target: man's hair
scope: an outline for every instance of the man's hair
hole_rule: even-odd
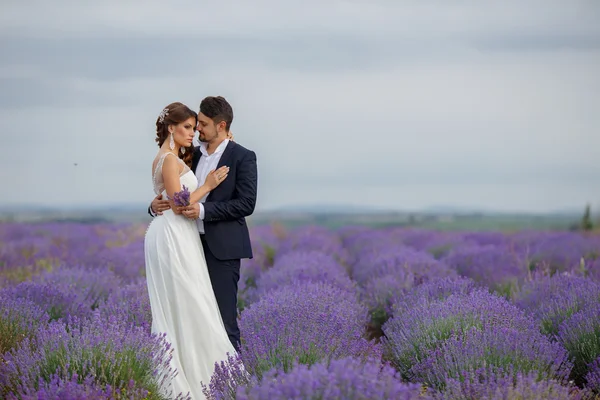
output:
[[[226,131],[229,131],[233,118],[233,111],[231,106],[224,97],[220,96],[208,96],[201,101],[200,108],[200,112],[207,116],[208,118],[212,119],[215,124],[225,121],[226,123]]]

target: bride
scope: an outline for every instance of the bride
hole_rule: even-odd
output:
[[[208,387],[215,363],[227,359],[227,353],[234,355],[235,351],[225,330],[210,280],[200,238],[195,221],[183,217],[175,205],[171,203],[171,209],[153,219],[146,232],[144,245],[147,281],[151,308],[153,333],[165,333],[173,348],[172,368],[176,369],[177,374],[167,389],[175,395],[189,393],[192,399],[204,398],[201,382]],[[191,168],[192,143],[195,133],[197,114],[181,103],[172,103],[161,112],[156,122],[159,151],[153,163],[153,180],[155,193],[169,199],[185,185],[190,191],[190,204],[197,202],[222,182],[227,177],[228,167],[222,167],[210,173],[202,186],[198,187],[198,180]]]

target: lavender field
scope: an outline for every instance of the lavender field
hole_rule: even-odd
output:
[[[333,231],[312,225],[288,230],[275,226],[253,227],[254,259],[242,261],[239,302],[243,355],[219,366],[206,390],[207,397],[217,399],[582,399],[600,398],[600,235],[564,232],[481,233],[351,227]],[[143,237],[146,225],[26,224],[0,224],[0,399],[162,399],[160,388],[173,372],[167,369],[170,348],[164,337],[150,335],[150,312],[144,275]]]

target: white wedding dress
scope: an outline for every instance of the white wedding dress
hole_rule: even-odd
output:
[[[155,217],[146,231],[144,246],[147,280],[152,316],[152,333],[166,333],[166,338],[174,348],[171,367],[177,371],[177,375],[166,389],[175,397],[180,393],[189,394],[193,400],[204,399],[201,382],[208,387],[214,368],[214,364],[227,359],[227,353],[232,355],[237,354],[225,330],[212,287],[196,223],[181,215],[177,215],[171,210],[167,210],[160,216]],[[170,154],[178,159],[185,167],[180,176],[180,183],[188,188],[191,193],[199,186],[196,176],[184,162],[172,153],[164,153],[160,157],[153,175],[155,193],[167,198],[162,177],[162,166],[165,158]]]

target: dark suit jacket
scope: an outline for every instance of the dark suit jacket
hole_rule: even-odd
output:
[[[204,217],[205,239],[211,251],[217,259],[224,260],[248,258],[253,257],[249,233],[245,217],[249,216],[254,212],[257,194],[257,162],[255,153],[234,142],[230,141],[226,147],[219,161],[217,168],[225,165],[230,167],[228,177],[218,187],[211,191],[203,205],[205,212]],[[195,150],[191,170],[195,171],[202,155],[198,146]]]

